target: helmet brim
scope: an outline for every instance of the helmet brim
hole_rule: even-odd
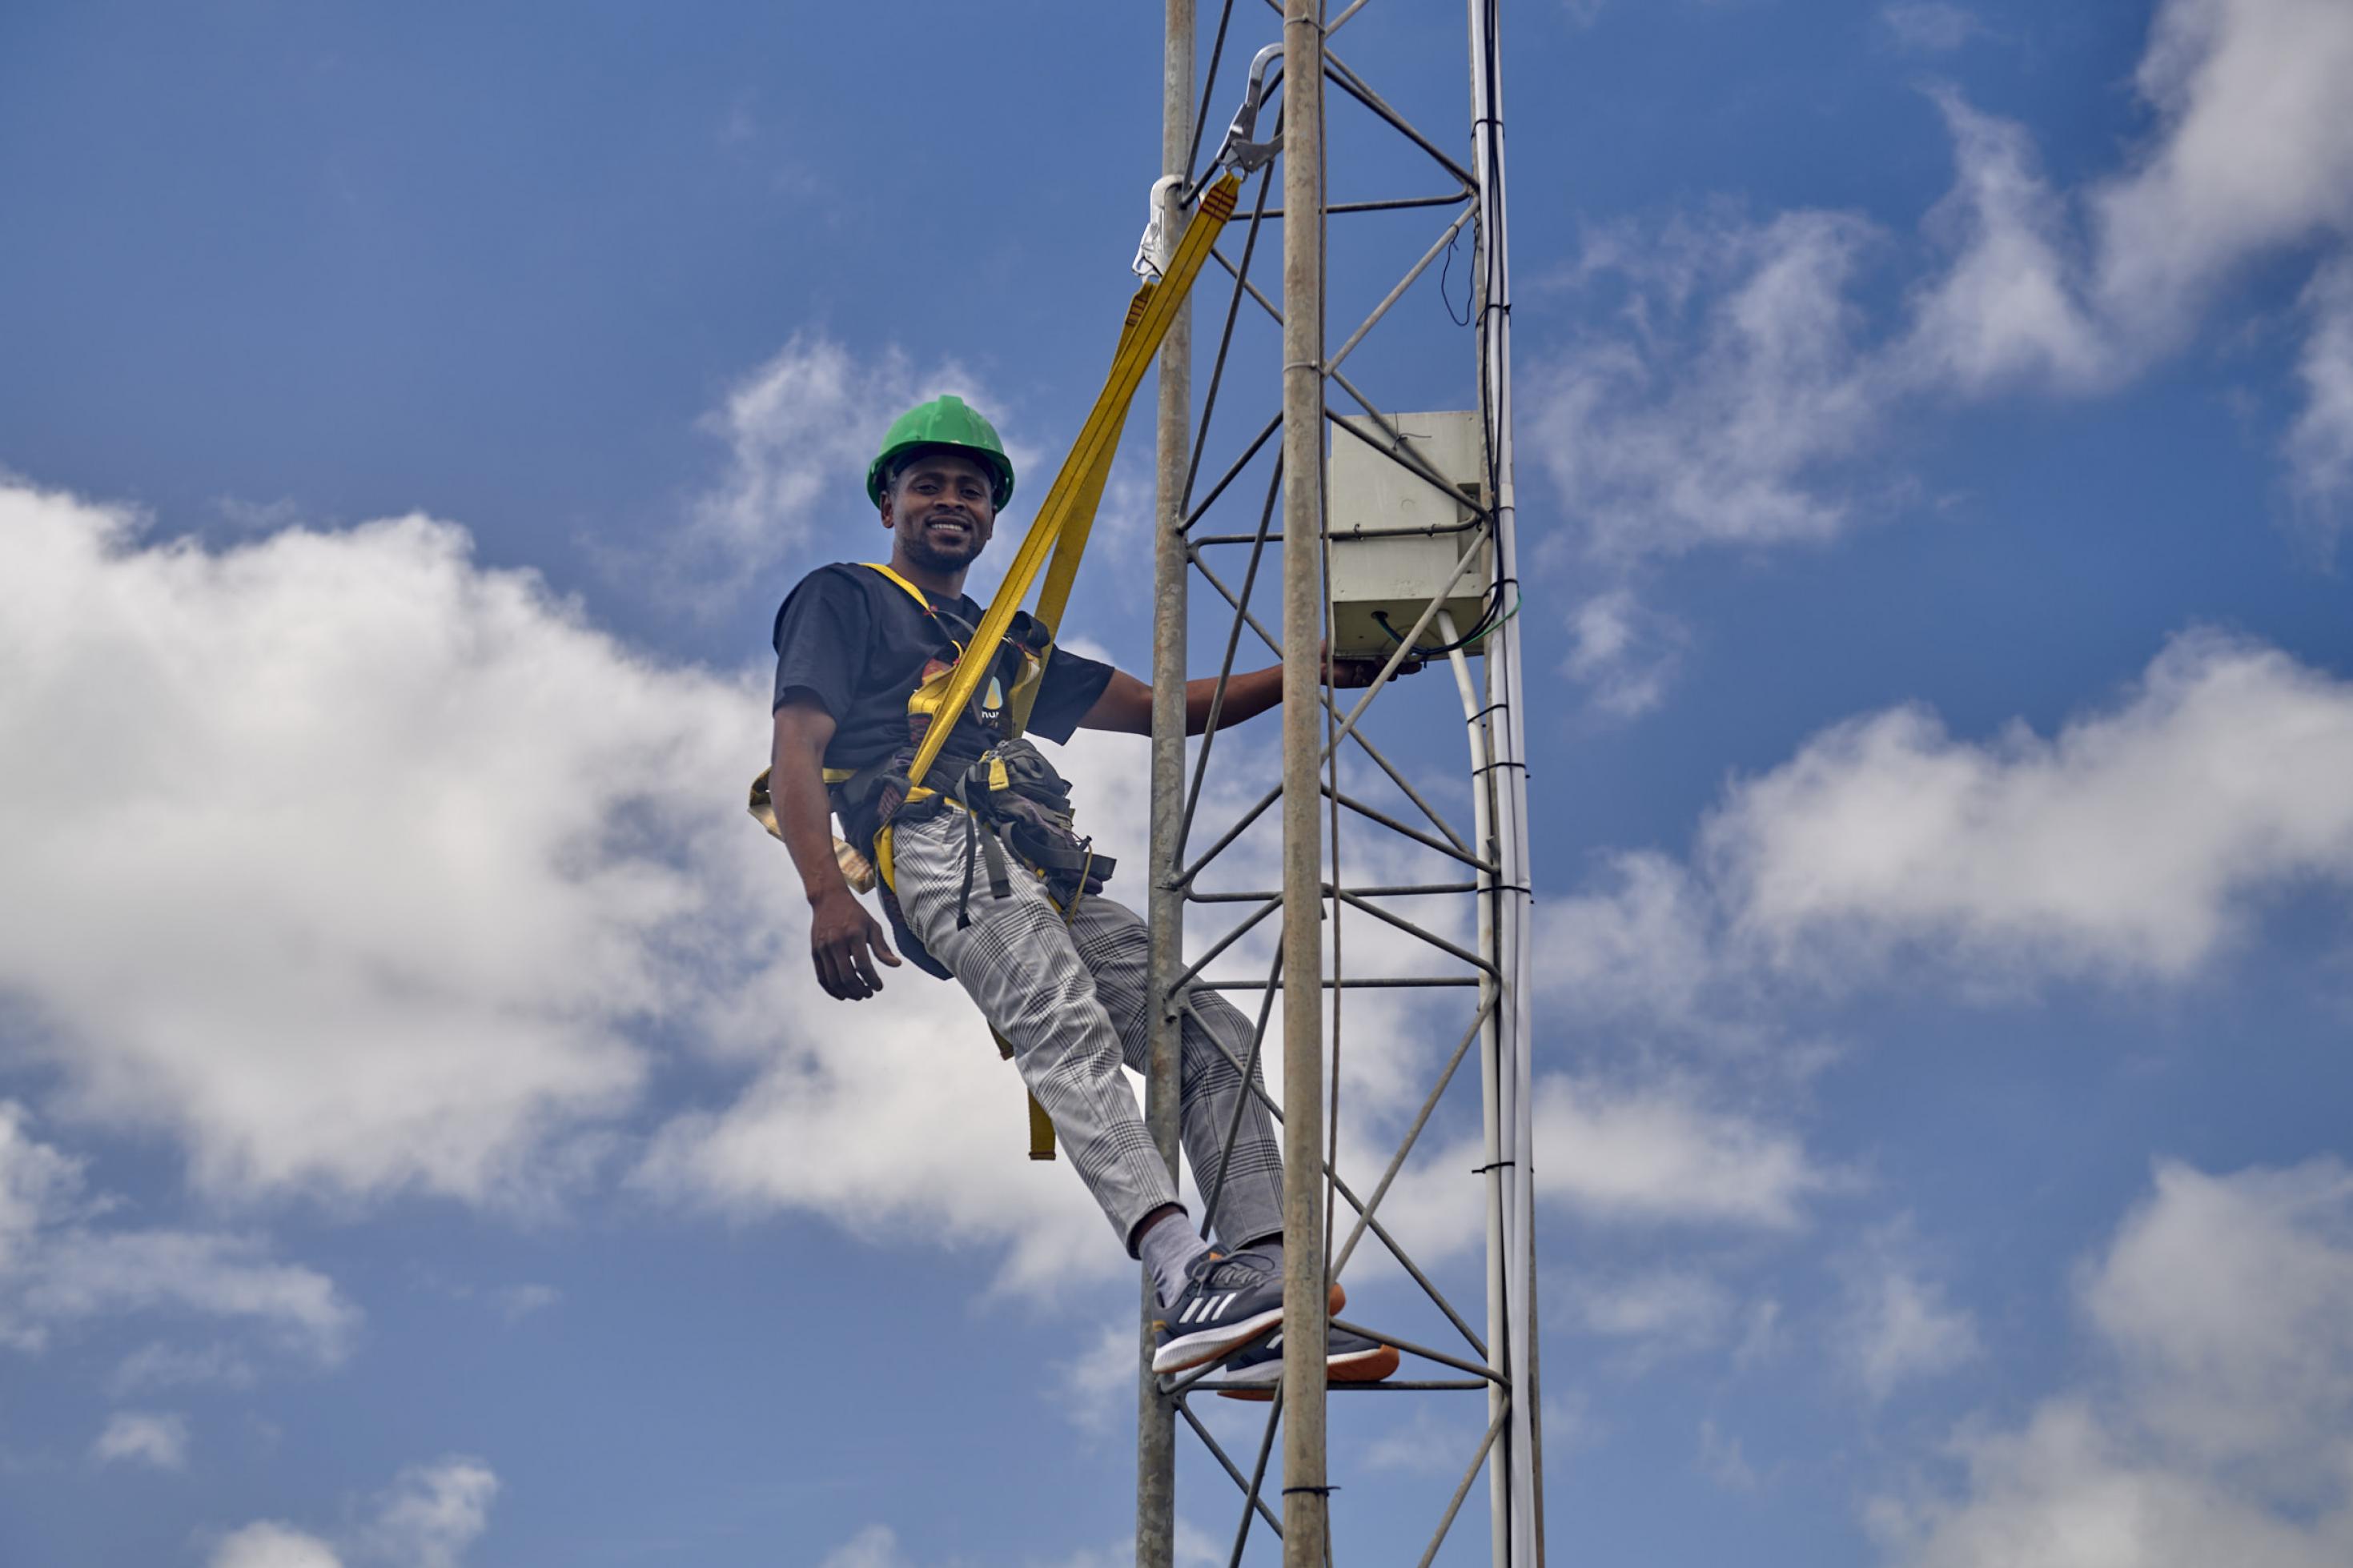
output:
[[[1000,512],[1013,497],[1015,479],[1011,464],[1002,454],[982,447],[963,443],[931,440],[905,441],[885,448],[870,465],[866,486],[871,500],[879,509],[891,474],[902,459],[930,449],[950,452],[971,458],[987,469],[993,476],[992,508]]]

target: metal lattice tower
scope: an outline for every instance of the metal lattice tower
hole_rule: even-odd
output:
[[[1324,1290],[1368,1242],[1416,1286],[1436,1331],[1418,1341],[1382,1322],[1355,1325],[1406,1352],[1398,1379],[1336,1392],[1484,1403],[1485,1426],[1450,1496],[1435,1497],[1424,1568],[1437,1558],[1484,1470],[1495,1568],[1536,1568],[1543,1561],[1528,1019],[1521,991],[1530,952],[1526,800],[1513,478],[1508,278],[1497,0],[1469,0],[1470,127],[1460,160],[1392,106],[1333,46],[1363,12],[1368,34],[1395,8],[1356,0],[1327,17],[1323,0],[1222,1],[1205,75],[1197,68],[1195,0],[1166,0],[1162,210],[1172,236],[1208,175],[1201,129],[1215,105],[1248,96],[1217,157],[1256,136],[1262,150],[1216,258],[1230,280],[1198,399],[1188,319],[1181,316],[1160,351],[1151,879],[1153,1009],[1146,1118],[1176,1169],[1179,1013],[1193,984],[1259,995],[1252,1069],[1282,1000],[1287,1331],[1282,1377],[1247,1467],[1221,1446],[1192,1402],[1220,1386],[1214,1368],[1156,1380],[1148,1371],[1155,1301],[1147,1276],[1138,1451],[1138,1564],[1164,1568],[1173,1561],[1177,1424],[1196,1436],[1241,1493],[1230,1561],[1264,1560],[1277,1537],[1285,1568],[1321,1568],[1332,1559],[1333,1492],[1325,1465]],[[1444,650],[1467,735],[1462,771],[1447,789],[1397,764],[1376,738],[1393,710],[1427,732],[1433,681],[1326,693],[1316,650],[1333,630],[1333,550],[1355,548],[1347,517],[1326,521],[1326,476],[1342,442],[1356,444],[1460,508],[1451,580],[1389,623],[1391,668],[1414,647]],[[1380,1218],[1383,1199],[1424,1176],[1429,1129],[1476,1093],[1482,1166],[1436,1178],[1477,1183],[1486,1209],[1483,1321],[1451,1300]],[[1197,577],[1226,615],[1219,695],[1246,639],[1283,657],[1282,774],[1271,789],[1219,751],[1216,715],[1189,761],[1184,733],[1189,593]],[[1410,1013],[1431,1044],[1412,1065],[1428,1087],[1384,1163],[1340,1148],[1337,1079],[1351,996]],[[1472,241],[1470,351],[1446,368],[1363,353],[1417,281],[1465,236]],[[1353,280],[1366,275],[1350,225],[1425,220],[1435,237],[1335,351],[1326,352],[1326,285],[1335,257]],[[1476,482],[1440,472],[1400,426],[1399,408],[1475,410]],[[1344,172],[1375,194],[1338,203],[1327,198],[1326,89],[1335,109],[1377,132]],[[1281,887],[1216,887],[1250,845],[1280,822]],[[1257,424],[1270,387],[1234,366],[1239,344],[1271,329],[1280,341],[1279,405]],[[1263,976],[1208,973],[1264,946],[1277,929]],[[1402,879],[1350,882],[1351,868],[1416,867]],[[1280,216],[1279,286],[1270,297],[1266,265]],[[1187,914],[1198,919],[1200,958],[1186,960]],[[1468,597],[1482,606],[1471,626],[1449,612]],[[1213,1211],[1220,1176],[1195,1172]],[[1271,585],[1282,595],[1278,626],[1264,610]]]

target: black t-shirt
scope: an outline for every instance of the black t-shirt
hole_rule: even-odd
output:
[[[828,769],[860,770],[891,757],[910,738],[906,701],[922,682],[925,667],[934,657],[954,658],[954,644],[966,641],[986,611],[966,595],[952,600],[925,596],[934,613],[929,615],[902,586],[868,566],[835,563],[811,573],[787,595],[776,618],[773,640],[778,658],[774,706],[798,690],[816,697],[838,725],[822,761]],[[1111,666],[1056,647],[1050,656],[1028,723],[1029,733],[1066,742],[1114,673]],[[976,752],[988,742],[973,735],[976,721],[967,712],[959,714],[951,749],[970,739]]]

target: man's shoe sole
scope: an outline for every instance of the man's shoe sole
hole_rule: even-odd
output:
[[[1394,1374],[1400,1363],[1399,1352],[1391,1345],[1378,1344],[1368,1350],[1327,1358],[1326,1384],[1362,1384],[1380,1382]],[[1280,1373],[1280,1363],[1271,1363],[1264,1387],[1219,1388],[1219,1396],[1249,1402],[1267,1403],[1271,1401],[1273,1383]]]

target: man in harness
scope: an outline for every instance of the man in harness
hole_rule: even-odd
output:
[[[807,574],[778,611],[770,800],[812,909],[812,962],[829,996],[859,1002],[882,989],[877,964],[898,967],[902,957],[852,889],[830,828],[837,814],[849,844],[881,872],[883,904],[901,952],[928,972],[960,982],[1012,1053],[1022,1077],[1128,1251],[1151,1268],[1165,1314],[1155,1371],[1183,1371],[1248,1345],[1224,1370],[1228,1382],[1271,1384],[1279,1371],[1282,1288],[1281,1152],[1269,1116],[1242,1078],[1253,1028],[1220,994],[1197,988],[1181,1014],[1181,1127],[1187,1159],[1201,1177],[1218,1170],[1228,1127],[1237,1125],[1215,1218],[1222,1253],[1197,1237],[1121,1069],[1145,1066],[1147,942],[1145,921],[1099,892],[1112,867],[1075,828],[1067,786],[1020,730],[1061,743],[1079,728],[1149,734],[1153,692],[1143,680],[1051,645],[1052,630],[1022,614],[996,649],[971,647],[985,611],[962,588],[1014,489],[1014,469],[989,422],[953,395],[913,408],[893,424],[868,472],[868,490],[892,541],[889,564],[828,564]],[[1394,1348],[1334,1330],[1328,1374],[1335,1381],[1377,1381],[1398,1364]],[[1261,714],[1281,700],[1278,666],[1229,678],[1220,726]],[[967,657],[994,661],[963,711],[939,712],[957,664]],[[954,726],[923,781],[912,784],[907,771],[931,725]],[[1205,729],[1214,680],[1187,684],[1187,732]],[[1378,666],[1344,659],[1325,670],[1333,687],[1367,685]]]

